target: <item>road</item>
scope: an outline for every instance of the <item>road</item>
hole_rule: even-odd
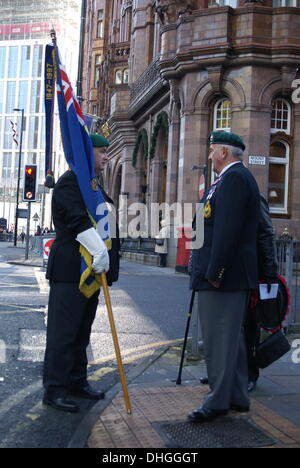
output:
[[[47,312],[48,284],[45,278],[45,269],[38,267],[10,264],[6,261],[24,255],[24,250],[13,248],[4,243],[0,243],[0,448],[54,448],[67,447],[74,433],[94,403],[86,400],[76,400],[80,405],[81,411],[77,414],[62,413],[42,405],[42,367],[45,344]],[[126,373],[164,344],[182,339],[185,327],[189,297],[187,276],[174,274],[171,269],[162,269],[122,261],[119,282],[111,288],[111,297],[121,350]],[[91,336],[91,344],[88,350],[89,362],[89,378],[93,387],[107,391],[119,381],[111,333],[103,298],[101,296]]]

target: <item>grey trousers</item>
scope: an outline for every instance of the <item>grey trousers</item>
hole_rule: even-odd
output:
[[[231,404],[243,406],[249,406],[248,385],[248,376],[247,355],[244,334],[244,323],[249,295],[248,291],[228,292],[224,292],[209,290],[199,291],[199,311],[208,376],[209,383],[211,392],[205,397],[203,408],[219,410],[225,410],[229,409]]]

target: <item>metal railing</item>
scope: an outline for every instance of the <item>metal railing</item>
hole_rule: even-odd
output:
[[[163,83],[163,81],[160,76],[160,72],[159,61],[160,57],[156,57],[153,61],[137,80],[131,85],[131,100],[132,102],[144,96],[148,92],[160,81]]]
[[[277,239],[276,242],[277,254],[279,270],[279,274],[284,277],[289,288],[291,297],[290,312],[286,320],[287,325],[300,325],[300,240],[281,239]]]

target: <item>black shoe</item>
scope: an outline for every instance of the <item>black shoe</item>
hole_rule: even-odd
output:
[[[72,401],[65,398],[66,397],[51,398],[44,396],[43,400],[43,404],[46,405],[50,406],[55,409],[66,412],[70,412],[75,413],[79,412],[79,407]]]
[[[257,384],[256,381],[249,381],[248,384],[248,392],[253,392],[251,391],[255,390]]]
[[[200,378],[200,383],[204,385],[208,385],[209,381],[208,382],[208,377],[202,377],[204,378]]]
[[[98,392],[93,389],[89,384],[90,383],[86,383],[84,386],[80,387],[73,387],[71,388],[69,393],[75,396],[82,398],[94,400],[100,400],[105,398],[105,393],[103,392]]]
[[[228,411],[226,410],[215,410],[203,408],[200,408],[188,414],[188,419],[190,422],[197,423],[201,423],[210,422],[219,417],[222,416],[226,415]]]
[[[231,404],[230,407],[230,409],[237,412],[246,413],[250,411],[250,407],[248,406],[242,406],[234,404]]]

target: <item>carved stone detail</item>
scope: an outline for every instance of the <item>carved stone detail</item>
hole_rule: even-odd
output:
[[[180,15],[191,14],[193,10],[197,9],[198,4],[197,0],[156,0],[156,11],[158,15],[160,21],[162,25],[176,23]]]
[[[281,66],[281,72],[282,94],[290,94],[291,90],[291,84],[294,79],[295,79],[297,71],[297,68],[285,66]]]
[[[180,81],[179,80],[171,79],[169,81],[171,96],[171,102],[174,102],[176,105],[180,105],[181,103],[180,98],[179,85]]]
[[[223,71],[224,71],[222,66],[213,66],[211,67],[207,67],[208,76],[208,80],[209,80],[213,90],[217,92],[221,90],[221,86],[223,75]]]

